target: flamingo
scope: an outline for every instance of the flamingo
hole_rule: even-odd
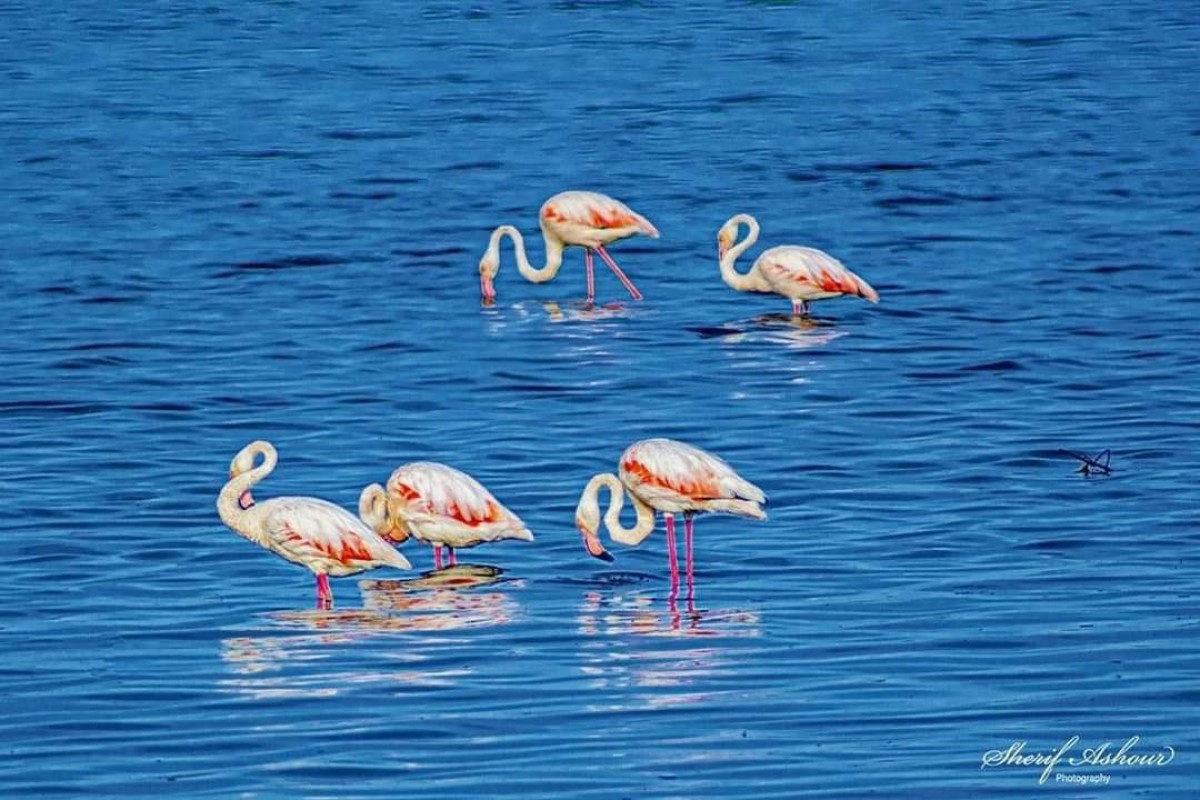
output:
[[[513,241],[520,274],[531,282],[540,283],[552,280],[562,266],[564,249],[569,246],[584,247],[587,276],[587,301],[590,305],[594,300],[593,250],[600,255],[635,300],[642,300],[642,295],[605,249],[605,245],[639,234],[658,239],[660,233],[647,219],[633,211],[623,203],[604,194],[586,191],[565,191],[548,199],[539,210],[539,222],[545,243],[546,265],[540,268],[533,267],[527,259],[523,237],[518,229],[510,225],[502,225],[494,230],[479,266],[481,291],[484,302],[489,305],[496,298],[493,280],[499,269],[500,261],[499,247],[502,238],[508,235]]]
[[[411,536],[419,541],[433,545],[435,569],[442,569],[442,548],[446,547],[450,566],[455,564],[455,550],[506,539],[533,541],[533,535],[518,516],[498,502],[488,490],[472,477],[454,468],[435,462],[413,462],[396,469],[386,482],[387,518],[382,520],[375,511],[368,521],[383,537],[399,542]],[[372,494],[384,490],[375,483],[369,490]]]
[[[612,498],[603,520],[612,540],[635,547],[653,531],[655,512],[662,512],[665,522],[672,590],[678,588],[678,568],[675,540],[675,513],[682,513],[685,526],[686,570],[689,588],[693,579],[693,518],[697,513],[720,512],[762,520],[768,518],[762,507],[768,500],[760,488],[742,478],[723,460],[693,445],[669,439],[657,438],[635,442],[624,451],[619,462],[619,477],[608,472],[593,476],[582,493],[576,511],[576,526],[582,535],[585,548],[590,555],[611,563],[614,559],[601,544],[598,533],[600,523],[599,491],[608,487]],[[626,492],[631,500],[638,518],[633,528],[626,529],[619,522]]]
[[[231,462],[229,480],[220,492],[217,507],[223,523],[235,532],[291,562],[307,567],[316,577],[318,607],[331,608],[334,601],[327,576],[346,576],[383,566],[411,569],[410,562],[364,522],[345,509],[322,499],[307,497],[280,497],[256,503],[250,493],[250,489],[272,472],[277,464],[277,450],[268,442],[259,440],[245,446]],[[360,499],[360,510],[377,515],[381,497],[364,492]],[[263,462],[254,466],[260,455]]]
[[[807,317],[809,313],[808,302],[855,294],[875,304],[879,299],[878,293],[864,280],[845,267],[841,262],[822,251],[809,247],[786,245],[770,248],[759,256],[748,273],[737,273],[734,267],[736,259],[757,241],[760,229],[757,220],[749,214],[737,214],[724,224],[717,235],[721,276],[726,284],[738,291],[776,293],[791,299],[795,316]],[[748,226],[750,232],[743,241],[735,244],[742,222]]]

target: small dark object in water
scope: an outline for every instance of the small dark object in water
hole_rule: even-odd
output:
[[[1082,462],[1077,471],[1086,475],[1096,474],[1105,475],[1110,475],[1112,471],[1109,465],[1111,454],[1111,449],[1106,449],[1093,458],[1086,455],[1063,449],[1059,451]]]
[[[731,325],[721,325],[723,326],[689,327],[686,329],[697,334],[702,338],[714,338],[745,333],[745,330]]]

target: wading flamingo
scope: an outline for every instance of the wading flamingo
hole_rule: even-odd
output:
[[[738,214],[728,220],[718,232],[718,246],[721,276],[726,284],[738,291],[776,293],[792,300],[794,316],[809,316],[808,302],[850,295],[860,296],[875,304],[879,299],[877,292],[864,280],[849,270],[838,260],[819,250],[809,247],[786,245],[770,248],[760,255],[748,273],[742,274],[735,271],[735,260],[757,241],[760,229],[757,220],[749,214]],[[749,232],[744,240],[735,244],[742,222],[748,226]]]
[[[471,476],[446,465],[433,462],[414,462],[396,469],[387,480],[387,517],[382,521],[375,510],[367,520],[379,534],[394,542],[402,542],[410,536],[433,547],[435,568],[442,569],[442,547],[447,548],[449,565],[456,564],[455,550],[506,539],[533,541],[533,536],[519,517],[499,503],[489,491]],[[383,491],[377,483],[363,491]]]
[[[656,510],[664,515],[672,589],[678,589],[678,566],[676,553],[674,513],[682,513],[685,525],[686,573],[690,587],[693,579],[693,518],[697,513],[720,512],[764,520],[768,517],[761,506],[767,502],[766,496],[759,488],[742,478],[723,460],[694,446],[670,439],[657,438],[636,442],[625,450],[619,461],[619,477],[608,472],[593,476],[583,491],[576,510],[576,524],[589,555],[611,562],[614,558],[602,546],[598,534],[600,522],[599,491],[606,486],[611,495],[604,522],[611,539],[635,547],[653,531]],[[627,492],[636,512],[637,521],[632,529],[623,528],[619,519]]]
[[[636,300],[642,300],[642,295],[605,249],[605,245],[638,234],[659,238],[659,232],[649,221],[619,201],[600,193],[584,191],[566,191],[553,196],[542,205],[539,214],[539,222],[545,243],[546,265],[540,268],[533,267],[527,259],[523,235],[512,225],[499,226],[492,232],[488,246],[479,264],[481,291],[484,302],[489,304],[495,300],[494,279],[500,264],[500,240],[507,235],[513,240],[518,268],[521,275],[531,282],[540,283],[552,280],[562,266],[564,249],[569,246],[584,247],[587,276],[587,303],[594,303],[594,275],[592,254],[594,249]]]
[[[333,597],[328,580],[328,575],[345,576],[384,566],[411,570],[411,564],[367,524],[345,509],[322,499],[307,497],[281,497],[255,503],[250,493],[251,488],[272,472],[277,464],[277,451],[268,441],[255,441],[243,448],[231,462],[229,480],[221,490],[217,505],[221,520],[233,531],[289,561],[309,568],[316,577],[318,606],[332,608]],[[378,515],[377,507],[383,498],[363,492],[359,510]],[[254,466],[260,455],[263,462]]]

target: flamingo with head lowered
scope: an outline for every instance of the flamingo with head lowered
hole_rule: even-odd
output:
[[[664,515],[672,589],[678,587],[678,565],[675,540],[675,513],[682,513],[685,526],[686,571],[690,586],[693,576],[693,517],[699,513],[721,512],[762,520],[768,518],[762,507],[768,499],[758,487],[742,478],[725,462],[716,456],[689,444],[669,439],[657,438],[637,442],[629,446],[620,458],[618,475],[603,473],[593,476],[582,493],[576,511],[575,523],[582,536],[584,545],[590,555],[609,562],[614,560],[601,544],[598,533],[600,524],[599,493],[602,488],[610,489],[610,503],[603,520],[611,538],[621,544],[637,546],[653,531],[656,511]],[[619,520],[626,493],[634,506],[637,520],[633,528],[624,528]]]
[[[502,225],[492,232],[488,246],[479,264],[481,291],[484,302],[489,305],[495,298],[494,279],[500,267],[500,242],[505,235],[513,240],[518,269],[521,275],[531,282],[540,283],[552,280],[562,266],[564,249],[569,246],[584,247],[587,276],[587,302],[594,302],[594,273],[592,253],[596,251],[623,284],[635,300],[642,300],[642,295],[605,249],[605,245],[639,234],[658,239],[660,233],[646,218],[633,211],[623,203],[604,194],[586,191],[566,191],[551,197],[541,207],[538,220],[545,244],[546,262],[543,267],[534,268],[527,258],[523,236],[518,229],[510,225]]]
[[[331,609],[333,599],[327,576],[345,576],[384,566],[411,570],[411,563],[368,525],[348,511],[325,500],[309,497],[279,497],[256,503],[250,493],[252,488],[273,471],[277,463],[277,451],[268,441],[255,441],[243,448],[231,462],[229,479],[219,494],[217,506],[221,519],[233,531],[289,561],[311,569],[316,577],[318,606]],[[377,515],[382,496],[364,491],[360,499],[360,511],[371,516]]]
[[[413,462],[395,470],[387,482],[386,491],[376,483],[368,487],[364,492],[386,493],[386,514],[379,514],[380,506],[376,505],[363,517],[376,531],[392,542],[402,542],[410,536],[434,547],[434,568],[442,569],[442,547],[447,548],[449,565],[455,565],[455,550],[507,539],[533,541],[533,535],[518,516],[504,506],[482,485],[469,475],[446,465],[434,462]]]
[[[808,317],[808,302],[849,295],[860,296],[875,304],[880,299],[876,290],[836,259],[820,250],[801,246],[786,245],[770,248],[761,254],[747,273],[736,273],[734,266],[737,258],[757,241],[760,229],[757,220],[749,214],[738,214],[728,220],[718,232],[718,249],[721,276],[725,283],[738,291],[780,294],[792,300],[794,316]],[[745,239],[735,244],[742,223],[750,229]]]

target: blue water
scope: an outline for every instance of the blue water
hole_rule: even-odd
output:
[[[352,4],[11,4],[0,8],[0,411],[0,480],[5,506],[0,794],[15,797],[577,798],[1196,797],[1197,768],[1197,502],[1200,364],[1200,101],[1196,92],[1200,23],[1188,3],[1037,4],[512,3],[510,9],[370,1]],[[466,569],[431,575],[429,550],[406,546],[418,570],[334,580],[335,611],[314,611],[312,577],[223,529],[213,505],[233,453],[255,437],[273,440],[282,460],[258,495],[312,494],[353,506],[361,488],[408,460],[438,459],[473,473],[525,519],[538,539],[465,551]],[[606,565],[586,557],[571,521],[581,486],[642,436],[679,437],[720,454],[772,496],[770,522],[701,518],[694,597],[670,597],[662,533]],[[611,248],[647,299],[633,304],[606,269],[597,274],[603,309],[583,309],[582,254],[573,250],[557,281],[536,286],[519,279],[506,252],[495,308],[480,308],[476,267],[492,226],[509,222],[533,236],[540,202],[568,187],[607,191],[647,216],[663,234]],[[830,251],[880,290],[879,306],[848,299],[816,305],[821,325],[789,325],[786,300],[731,291],[717,277],[715,231],[740,210],[759,217],[763,246],[801,242]],[[1137,752],[1177,751],[1167,766],[1061,767],[1039,787],[1040,766],[980,767],[984,754],[1026,740],[1026,753],[1052,751],[1075,735],[1081,749],[1140,735]],[[1059,450],[1112,451],[1112,477],[1083,477]],[[1101,773],[1108,786],[1065,784],[1056,775]]]

